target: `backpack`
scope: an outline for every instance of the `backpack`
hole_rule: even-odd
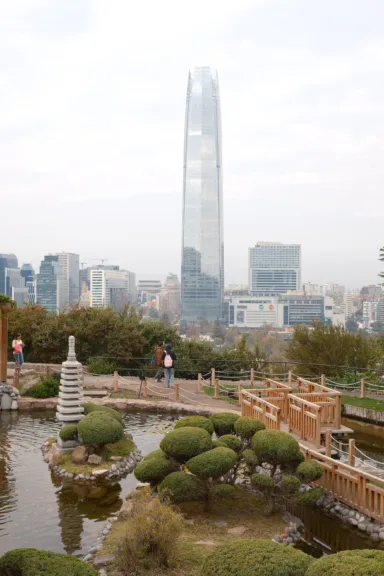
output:
[[[164,367],[167,368],[171,368],[173,364],[173,360],[170,354],[168,353],[167,352],[164,361]]]

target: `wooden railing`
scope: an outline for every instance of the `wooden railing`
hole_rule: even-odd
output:
[[[321,406],[318,405],[298,396],[293,394],[289,394],[289,421],[288,419],[289,432],[296,434],[302,439],[312,443],[317,447],[320,447],[321,443]]]
[[[301,445],[301,448],[306,458],[314,459],[323,467],[324,471],[323,477],[315,483],[324,489],[330,495],[366,515],[383,522],[384,514],[384,481],[362,470],[340,462]]]
[[[341,423],[341,395],[339,392],[325,393],[316,392],[309,393],[299,393],[294,395],[295,397],[304,399],[321,407],[321,414],[320,418],[321,426],[331,428],[335,430],[340,429]]]
[[[281,408],[275,404],[279,402],[284,403],[284,397],[275,397],[266,399],[261,396],[261,392],[265,392],[265,389],[254,389],[249,391],[243,390],[241,392],[241,401],[242,416],[245,416],[255,418],[263,422],[268,430],[280,430],[281,414]]]

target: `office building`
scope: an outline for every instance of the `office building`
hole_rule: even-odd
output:
[[[35,274],[33,266],[29,263],[27,263],[22,265],[21,270],[21,275],[24,279],[25,283],[25,287],[27,288],[28,294],[28,304],[35,304]]]
[[[227,299],[232,297],[247,296],[249,295],[248,286],[239,284],[237,285],[229,285],[225,286],[224,291],[224,298]]]
[[[229,302],[229,327],[235,327],[259,328],[269,324],[273,327],[283,327],[283,307],[279,302],[278,297],[255,297],[247,296],[245,297],[232,297]]]
[[[344,313],[346,319],[350,318],[352,316],[356,313],[357,309],[358,297],[357,295],[351,292],[344,292],[343,297],[341,305],[341,312]]]
[[[285,326],[291,326],[302,325],[311,326],[315,322],[325,322],[325,297],[322,295],[309,295],[301,291],[294,291],[281,296],[281,302],[283,305],[283,321]]]
[[[377,315],[378,299],[377,301],[367,300],[368,301],[363,301],[363,305],[362,309],[363,313],[363,321],[366,327],[369,327],[372,323],[376,322]]]
[[[123,309],[125,305],[132,302],[135,295],[135,275],[131,272],[123,270],[109,270],[96,268],[91,270],[90,307],[111,307],[114,311],[119,312]]]
[[[301,246],[296,244],[285,244],[269,242],[258,242],[255,246],[249,249],[249,291],[251,295],[256,295],[277,296],[293,290],[299,290],[301,286]]]
[[[137,294],[137,300],[140,305],[144,305],[156,299],[157,295],[159,295],[162,290],[162,285],[160,280],[147,280],[146,279],[138,281]]]
[[[79,255],[70,253],[63,253],[57,253],[58,258],[58,262],[64,277],[68,282],[68,293],[66,297],[65,296],[67,308],[78,303],[80,297],[79,272]]]
[[[42,306],[52,313],[57,313],[66,309],[68,305],[69,283],[65,277],[59,263],[59,257],[56,255],[46,255],[40,265],[40,270],[36,277],[36,303]]]
[[[18,269],[18,262],[17,257],[13,254],[0,254],[0,294],[6,294],[6,285],[5,270],[6,268],[13,269]]]
[[[174,320],[180,316],[180,284],[178,276],[170,273],[166,278],[163,289],[156,297],[157,306],[156,307],[159,311],[160,316],[167,314],[170,320]]]
[[[224,266],[223,215],[221,118],[219,90],[217,73],[207,67],[195,68],[189,75],[187,93],[185,124],[183,184],[183,210],[181,292],[181,323],[182,329],[190,323],[196,323],[201,317],[209,321],[223,320]]]
[[[384,298],[381,298],[378,303],[376,310],[376,322],[377,322],[384,326]]]

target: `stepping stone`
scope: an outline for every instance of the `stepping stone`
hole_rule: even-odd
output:
[[[240,526],[229,529],[228,529],[227,533],[233,535],[239,536],[243,535],[247,530],[248,532],[248,528],[244,526]]]

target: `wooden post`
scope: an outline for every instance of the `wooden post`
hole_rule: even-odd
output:
[[[329,429],[327,429],[325,435],[325,454],[326,456],[331,457],[332,446],[331,445],[331,430]]]
[[[301,439],[305,439],[304,428],[304,422],[305,410],[304,405],[305,404],[301,403],[301,407],[300,420],[301,420],[300,427],[300,437]]]
[[[180,401],[180,390],[179,385],[180,387],[179,383],[176,383],[175,386],[175,401],[178,402]]]
[[[336,411],[335,418],[336,416],[336,421],[335,423],[336,429],[340,429],[341,425],[341,394],[339,393],[335,398],[336,404],[335,413]]]
[[[147,382],[145,378],[142,383],[143,383],[143,397],[146,398],[148,397]]]
[[[7,362],[8,340],[8,319],[4,312],[0,308],[0,383],[7,383]]]
[[[323,374],[321,374],[321,385],[325,387],[325,375]]]
[[[211,386],[214,385],[215,385],[215,368],[211,368]]]
[[[348,464],[351,466],[355,466],[355,439],[351,438],[353,439],[349,439],[348,459]]]
[[[119,388],[118,381],[118,372],[116,371],[114,371],[113,384],[113,386],[114,392],[118,392],[118,386]]]
[[[216,377],[214,383],[215,389],[214,394],[214,398],[217,399],[219,398],[219,379],[217,378]]]
[[[316,437],[315,444],[316,442],[316,447],[320,447],[321,443],[321,407],[319,407],[319,408],[316,415]]]
[[[362,378],[361,380],[360,397],[360,398],[364,398],[365,397],[366,385],[365,378]]]
[[[292,372],[291,368],[288,372],[288,385],[291,386],[292,384]]]
[[[240,382],[237,386],[238,390],[238,404],[236,405],[241,406],[241,386]]]
[[[201,392],[202,388],[202,374],[200,373],[198,373],[197,391],[199,393]]]
[[[254,382],[254,368],[252,364],[250,374],[250,383],[253,388]]]

